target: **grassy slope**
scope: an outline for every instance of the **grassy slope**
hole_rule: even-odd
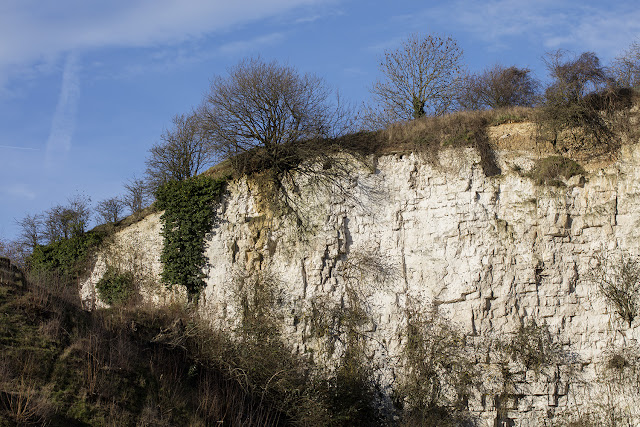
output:
[[[71,301],[59,298],[36,286],[25,287],[13,284],[1,284],[0,292],[0,425],[50,425],[54,426],[117,425],[278,425],[285,419],[277,413],[259,405],[219,368],[199,362],[174,340],[176,328],[181,329],[180,313],[140,311],[136,313],[122,309],[88,313],[81,310]]]

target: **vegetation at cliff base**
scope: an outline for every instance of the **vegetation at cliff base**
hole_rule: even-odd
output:
[[[136,288],[135,290],[134,275],[130,272],[118,272],[114,267],[108,266],[107,270],[96,284],[96,289],[101,301],[111,305],[114,304],[121,304],[126,303],[132,299],[135,294]]]
[[[233,368],[247,370],[242,365],[229,368],[233,363],[234,346],[225,336],[200,328],[189,314],[178,308],[128,310],[120,308],[85,312],[80,308],[77,294],[69,292],[65,284],[49,277],[45,281],[22,284],[0,282],[0,426],[21,425],[77,426],[134,425],[142,426],[209,425],[284,425],[289,418],[257,395],[246,389],[231,374]]]

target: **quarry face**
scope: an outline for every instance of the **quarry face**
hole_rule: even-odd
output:
[[[533,151],[500,150],[496,153],[502,174],[486,177],[474,149],[442,149],[436,162],[415,153],[394,154],[353,161],[349,169],[319,183],[310,176],[298,176],[289,190],[290,200],[286,207],[272,201],[256,182],[245,178],[229,183],[227,194],[218,208],[216,224],[206,238],[206,285],[198,300],[199,313],[214,326],[232,330],[242,323],[248,297],[265,302],[286,339],[296,351],[330,367],[338,362],[351,328],[357,328],[367,359],[374,362],[383,388],[390,390],[407,373],[403,357],[409,324],[417,313],[443,323],[464,336],[464,354],[481,370],[482,385],[469,400],[469,408],[487,425],[510,420],[519,425],[539,425],[552,416],[560,417],[572,409],[593,407],[594,402],[615,402],[616,407],[638,417],[637,374],[624,364],[612,367],[611,360],[637,347],[640,332],[637,321],[625,322],[603,296],[593,279],[594,263],[603,256],[613,260],[640,254],[640,145],[624,145],[617,160],[555,185],[540,185],[526,174],[540,154]],[[154,214],[118,233],[113,241],[121,253],[135,254],[120,261],[126,263],[138,262],[149,284],[142,294],[157,305],[181,296],[163,291],[159,283],[161,240],[160,214]],[[513,342],[516,335],[532,330],[544,332],[544,340],[538,335],[519,337],[531,343],[534,355],[549,351],[552,357],[541,357],[542,366],[511,356],[496,343]],[[95,301],[93,289],[109,256],[105,250],[82,289],[84,300]]]

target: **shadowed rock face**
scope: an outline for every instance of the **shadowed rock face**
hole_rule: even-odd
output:
[[[612,383],[607,370],[612,353],[629,351],[640,337],[637,321],[629,326],[610,308],[587,276],[598,253],[639,255],[640,146],[624,146],[619,161],[556,187],[536,185],[525,173],[537,156],[533,153],[500,152],[498,158],[503,175],[490,177],[484,176],[478,155],[472,150],[443,150],[436,166],[414,154],[383,156],[368,165],[355,164],[352,172],[336,188],[314,186],[312,176],[298,176],[293,200],[303,224],[263,203],[264,197],[250,181],[242,180],[229,184],[229,194],[219,208],[218,221],[207,239],[206,253],[210,263],[198,310],[218,327],[233,328],[242,322],[243,308],[237,295],[246,290],[252,276],[271,284],[277,296],[268,308],[278,320],[282,333],[300,352],[309,352],[319,363],[335,364],[341,351],[339,338],[332,354],[325,352],[327,336],[316,332],[318,307],[350,309],[356,302],[364,317],[357,327],[366,344],[367,355],[378,364],[382,386],[394,387],[403,374],[401,361],[406,342],[407,313],[411,310],[426,312],[437,306],[438,312],[450,325],[463,332],[478,354],[473,355],[482,371],[482,389],[468,399],[471,411],[486,424],[514,421],[517,425],[538,425],[551,414],[559,416],[607,398],[636,417],[638,390],[623,381]],[[543,326],[559,349],[554,360],[535,370],[518,359],[486,350],[487,342],[508,341],[522,326],[532,323]],[[154,265],[156,275],[161,245],[157,215],[142,222],[149,234],[123,230],[116,238],[119,245],[139,248],[143,264]],[[85,297],[99,276],[100,262],[83,288]],[[348,332],[336,326],[335,334]]]

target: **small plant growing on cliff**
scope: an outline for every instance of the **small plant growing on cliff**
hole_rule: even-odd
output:
[[[547,326],[538,324],[535,319],[520,325],[507,345],[507,351],[513,360],[519,361],[528,369],[532,369],[537,372],[558,360],[560,353],[560,346],[556,343]]]
[[[551,156],[537,160],[529,175],[539,185],[544,185],[562,186],[564,185],[559,178],[561,177],[568,179],[576,175],[580,175],[585,174],[583,167],[574,160],[560,156]]]
[[[283,298],[280,281],[268,271],[261,271],[252,275],[247,273],[237,273],[234,278],[234,298],[241,315],[241,323],[239,332],[243,338],[265,342],[276,341],[280,339],[280,332],[282,325],[282,320],[279,309],[283,302]]]
[[[116,269],[112,267],[108,267],[107,270],[101,279],[97,282],[96,287],[99,296],[101,300],[111,305],[118,304],[123,304],[131,300],[135,293],[134,275],[130,272],[120,272]]]
[[[604,298],[609,306],[613,308],[623,321],[627,322],[630,328],[633,321],[638,315],[640,308],[639,298],[640,296],[640,260],[636,257],[624,254],[617,257],[600,254],[594,257],[592,261],[592,267],[588,275],[588,279],[592,282],[596,284],[600,293]]]

